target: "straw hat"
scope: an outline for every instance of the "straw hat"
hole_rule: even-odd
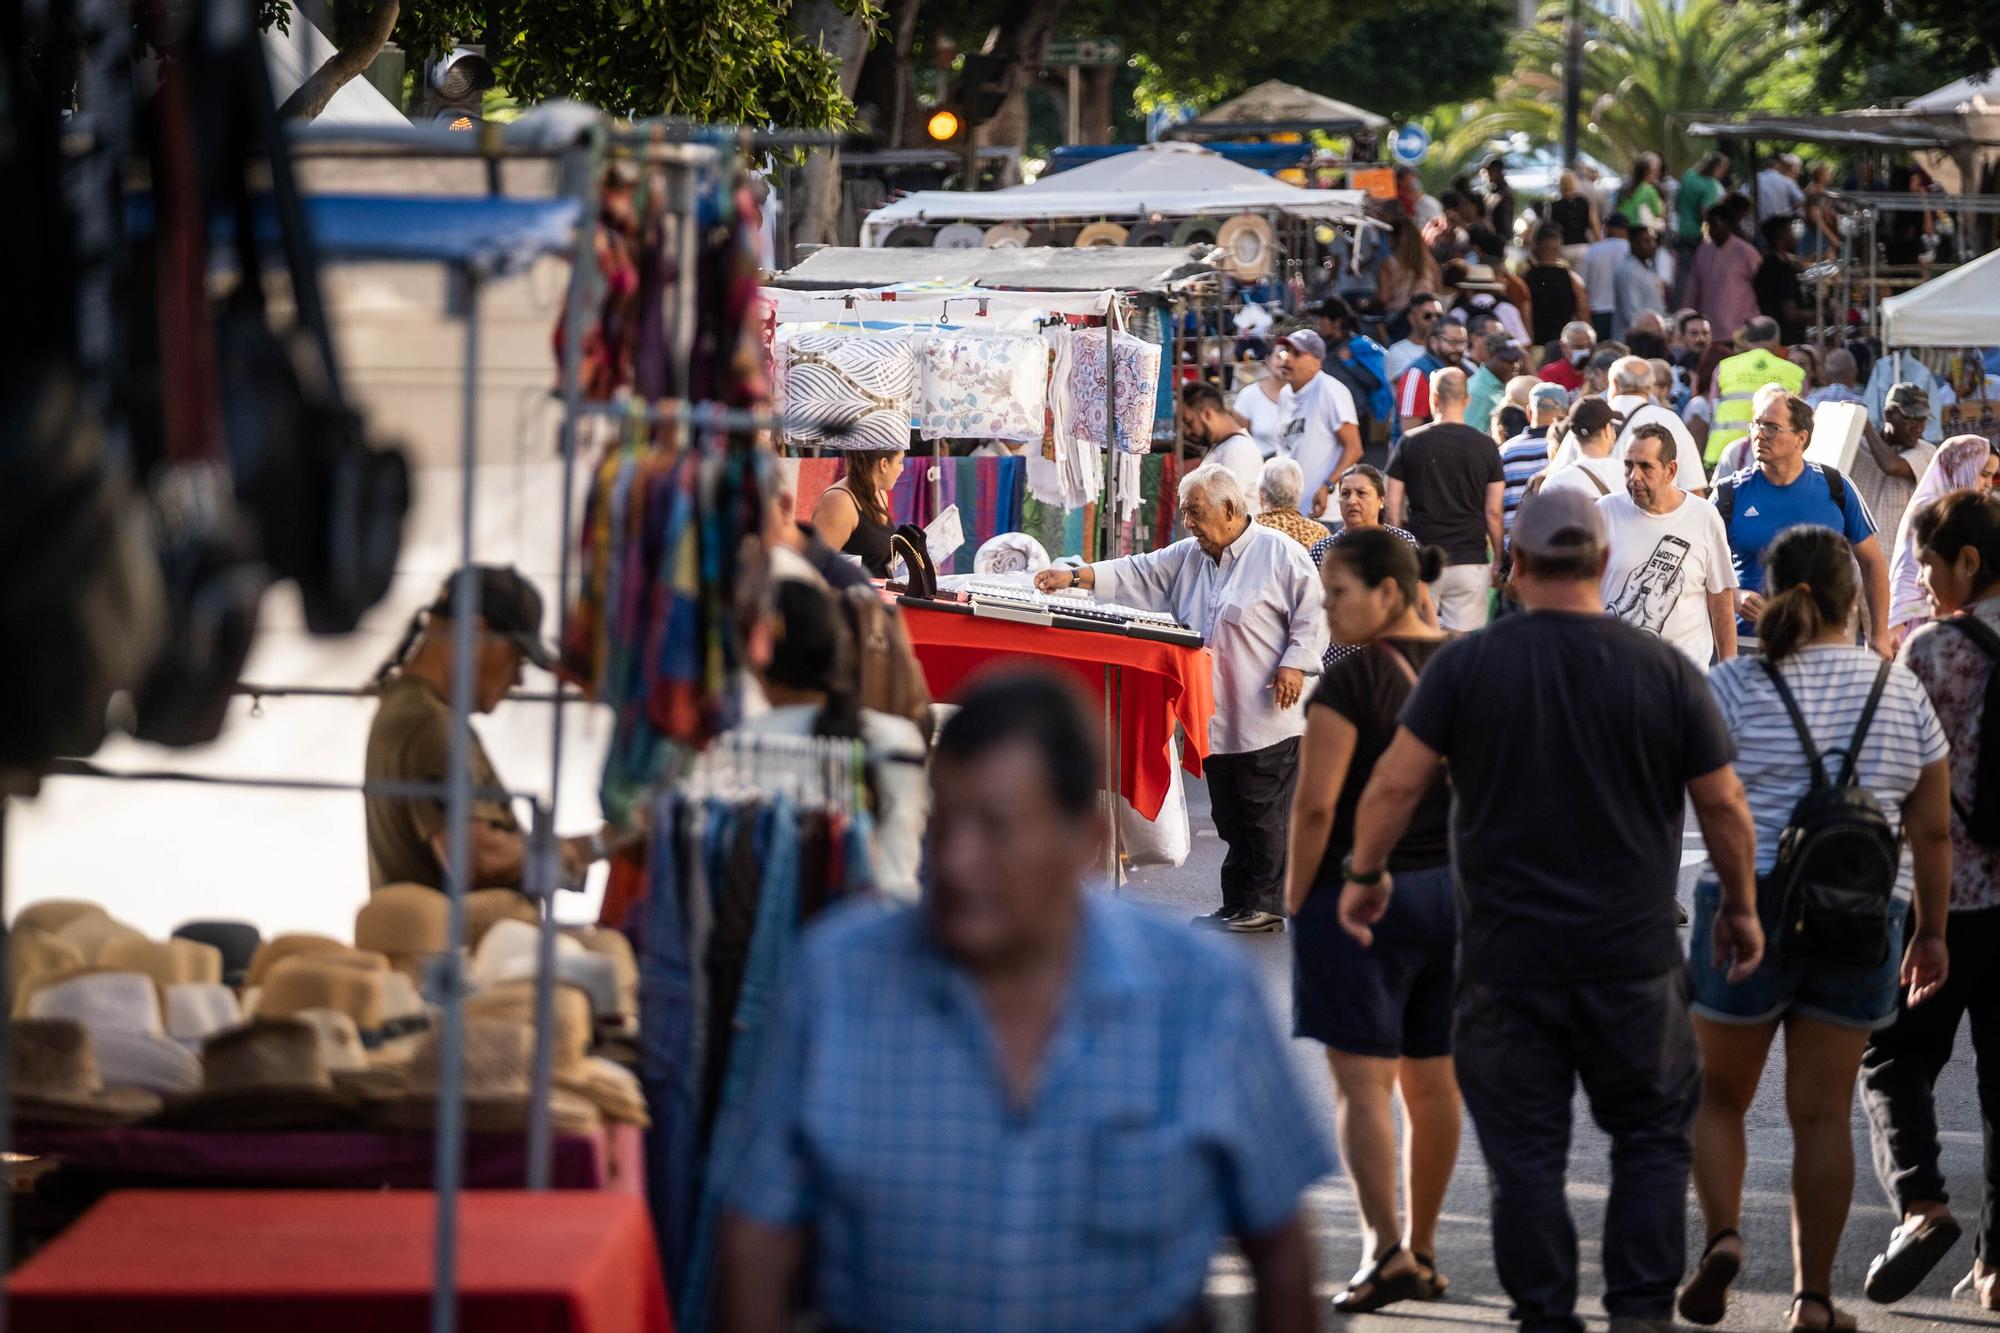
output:
[[[150,977],[140,972],[92,970],[57,981],[35,992],[28,1001],[31,1019],[54,1019],[80,1022],[91,1032],[100,1079],[106,1086],[139,1088],[162,1094],[191,1092],[201,1084],[200,1062],[185,1048],[165,1036],[161,1020],[158,988]]]
[[[162,942],[121,937],[107,943],[98,955],[97,965],[112,970],[141,972],[151,977],[162,989],[179,984],[216,984],[221,982],[223,968],[222,953],[215,947],[184,938]]]
[[[262,940],[258,928],[247,922],[223,920],[198,920],[184,923],[172,932],[172,937],[188,939],[213,946],[221,952],[223,961],[223,983],[241,988],[245,983],[245,974]]]
[[[932,248],[947,249],[976,249],[982,246],[984,234],[976,224],[956,222],[941,227],[932,238]]]
[[[1076,248],[1115,247],[1124,245],[1127,235],[1127,229],[1121,225],[1106,220],[1086,225],[1076,236],[1072,245]]]
[[[168,1036],[195,1051],[210,1037],[245,1021],[237,993],[224,984],[181,983],[167,987],[165,1021]]]
[[[381,953],[389,959],[392,967],[415,976],[421,974],[426,957],[443,953],[448,948],[449,898],[434,888],[411,884],[394,884],[375,890],[356,914],[353,939],[357,948]]]
[[[8,1013],[15,1017],[27,1017],[27,1001],[36,990],[52,981],[83,970],[85,966],[83,956],[77,948],[48,930],[16,925],[9,934],[7,944],[7,970],[12,988],[8,1006]]]
[[[1030,230],[1018,223],[1006,222],[988,228],[983,235],[983,243],[986,248],[1021,248],[1030,241]]]
[[[357,1121],[359,1099],[335,1086],[322,1049],[320,1031],[314,1024],[296,1019],[261,1018],[212,1037],[203,1047],[201,1091],[170,1106],[155,1122],[164,1126],[240,1131],[345,1128]]]
[[[17,931],[32,928],[54,933],[73,921],[86,916],[102,917],[108,915],[105,909],[97,904],[79,900],[61,899],[46,899],[23,907],[15,916],[12,928]]]
[[[245,987],[260,987],[265,976],[276,964],[296,955],[344,950],[350,947],[328,936],[305,933],[287,933],[260,943],[247,965],[244,980]]]
[[[588,995],[593,1015],[600,1021],[618,1022],[624,1014],[619,964],[611,953],[592,953],[567,934],[558,934],[555,941],[557,978],[580,988]],[[473,960],[472,972],[475,985],[481,988],[535,976],[539,968],[539,930],[524,923],[508,921],[496,924],[483,941]]]
[[[534,904],[512,889],[486,889],[468,892],[464,897],[465,946],[477,951],[488,930],[501,921],[514,921],[532,925],[539,925],[540,915]]]
[[[1467,267],[1465,275],[1456,285],[1460,291],[1484,292],[1497,294],[1504,293],[1506,289],[1492,266],[1485,264],[1475,264]]]
[[[305,1009],[293,1016],[293,1020],[311,1025],[318,1035],[323,1058],[336,1087],[369,1101],[382,1100],[400,1095],[407,1087],[406,1073],[398,1066],[372,1063],[359,1032],[351,1018],[330,1008]]]
[[[1170,242],[1176,247],[1184,247],[1199,243],[1214,243],[1223,225],[1222,220],[1210,216],[1202,215],[1185,220],[1174,229]]]
[[[307,954],[281,960],[264,978],[256,1010],[258,1018],[281,1019],[314,1009],[330,1009],[346,1015],[355,1025],[364,1045],[390,1059],[409,1054],[414,1043],[409,1040],[429,1027],[429,1016],[408,977],[387,969],[365,971],[329,954]]]
[[[128,1087],[107,1088],[102,1081],[91,1033],[82,1023],[67,1019],[22,1019],[11,1022],[8,1039],[11,1112],[16,1125],[55,1128],[99,1128],[131,1124],[156,1112],[161,1104],[159,1096],[141,1089]]]
[[[528,1124],[532,1083],[532,1034],[525,1025],[504,1019],[468,1016],[463,1026],[462,1077],[464,1123],[470,1131],[519,1132]],[[419,1046],[409,1069],[409,1093],[380,1107],[374,1119],[386,1129],[429,1129],[435,1124],[440,1056],[437,1033],[430,1033]],[[601,1127],[601,1119],[591,1102],[561,1088],[550,1089],[551,1123],[559,1133],[589,1133]]]
[[[1258,280],[1270,273],[1274,256],[1275,233],[1268,220],[1258,215],[1245,213],[1233,216],[1222,225],[1216,235],[1216,245],[1221,253],[1218,258],[1225,271],[1239,280]]]
[[[96,914],[76,916],[56,931],[56,935],[76,948],[87,965],[95,965],[105,947],[116,940],[130,940],[145,941],[145,936],[139,931],[100,912]]]
[[[554,987],[551,1030],[552,1078],[555,1086],[589,1099],[606,1118],[644,1125],[650,1124],[642,1091],[635,1076],[618,1065],[589,1056],[592,1020],[588,997],[575,986],[559,983]],[[528,980],[507,983],[467,998],[464,1009],[468,1017],[492,1018],[521,1024],[534,1030],[535,983]]]

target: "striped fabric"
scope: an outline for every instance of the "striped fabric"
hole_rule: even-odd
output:
[[[1548,466],[1550,459],[1550,446],[1546,427],[1537,427],[1508,441],[1500,450],[1504,481],[1504,502],[1503,522],[1505,532],[1510,535],[1512,524],[1530,481]]]
[[[1739,749],[1735,767],[1747,790],[1756,831],[1758,874],[1768,873],[1775,861],[1779,837],[1810,785],[1810,769],[1793,725],[1760,660],[1739,658],[1714,667],[1707,680]],[[1902,802],[1916,784],[1922,767],[1947,757],[1949,745],[1929,698],[1915,675],[1903,665],[1894,665],[1864,743],[1857,772],[1860,783],[1876,795],[1892,825],[1900,828]],[[1882,659],[1868,650],[1844,644],[1806,647],[1779,667],[1827,764],[1828,780],[1836,780],[1843,753],[1855,730]],[[1912,862],[1905,850],[1896,886],[1897,901],[1908,902],[1913,892]]]
[[[918,390],[917,358],[910,340],[900,337],[866,337],[826,333],[802,334],[785,345],[784,410],[788,418],[787,433],[793,441],[824,444],[846,450],[907,449]]]

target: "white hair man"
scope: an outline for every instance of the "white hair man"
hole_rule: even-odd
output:
[[[1303,471],[1297,462],[1281,455],[1266,461],[1262,468],[1258,485],[1259,508],[1255,516],[1256,522],[1291,537],[1307,549],[1330,534],[1325,526],[1305,516],[1300,509],[1304,483]]]
[[[1180,516],[1189,536],[1158,551],[1066,569],[1050,568],[1037,575],[1036,588],[1046,592],[1075,586],[1091,590],[1101,600],[1168,613],[1201,632],[1212,652],[1215,704],[1206,769],[1216,830],[1228,848],[1221,872],[1223,906],[1196,922],[1248,933],[1284,930],[1283,897],[1288,818],[1304,720],[1305,677],[1318,675],[1328,640],[1319,580],[1305,547],[1276,530],[1250,521],[1243,489],[1231,472],[1203,465],[1180,481]]]
[[[1672,410],[1653,399],[1655,376],[1653,365],[1643,357],[1625,356],[1612,363],[1606,401],[1624,421],[1610,456],[1621,464],[1637,426],[1658,424],[1674,436],[1677,454],[1681,462],[1677,485],[1687,492],[1705,496],[1710,483],[1702,465],[1700,448],[1686,426]],[[1566,440],[1552,464],[1552,471],[1574,462],[1579,454],[1573,438]]]

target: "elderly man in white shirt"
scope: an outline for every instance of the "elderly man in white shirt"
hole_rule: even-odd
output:
[[[1180,483],[1181,519],[1191,536],[1155,552],[1037,574],[1036,587],[1046,593],[1080,585],[1104,601],[1170,613],[1202,634],[1212,653],[1216,710],[1209,725],[1210,754],[1205,764],[1216,831],[1228,848],[1221,873],[1223,906],[1196,922],[1245,933],[1282,931],[1287,827],[1304,717],[1305,677],[1318,675],[1328,640],[1319,579],[1304,547],[1287,535],[1250,521],[1245,494],[1233,475],[1218,466],[1202,466]]]
[[[1624,422],[1610,456],[1621,463],[1639,425],[1657,425],[1667,430],[1675,439],[1680,466],[1678,489],[1697,495],[1705,495],[1710,485],[1701,460],[1701,451],[1684,422],[1671,409],[1655,401],[1651,396],[1654,380],[1654,369],[1646,359],[1628,355],[1612,363],[1607,403]],[[1579,453],[1573,436],[1567,437],[1550,464],[1551,472],[1575,462]]]

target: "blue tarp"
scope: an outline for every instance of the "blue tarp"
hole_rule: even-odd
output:
[[[491,276],[520,272],[541,255],[570,252],[583,203],[574,199],[523,199],[498,196],[409,196],[320,194],[306,197],[305,204],[314,250],[323,262],[384,261],[446,263],[472,268]],[[257,200],[256,215],[259,246],[266,263],[278,263],[281,255],[275,213],[267,196]],[[211,255],[219,264],[233,260],[233,233],[228,219],[218,219]],[[151,231],[151,197],[133,196],[127,218],[135,235]]]

